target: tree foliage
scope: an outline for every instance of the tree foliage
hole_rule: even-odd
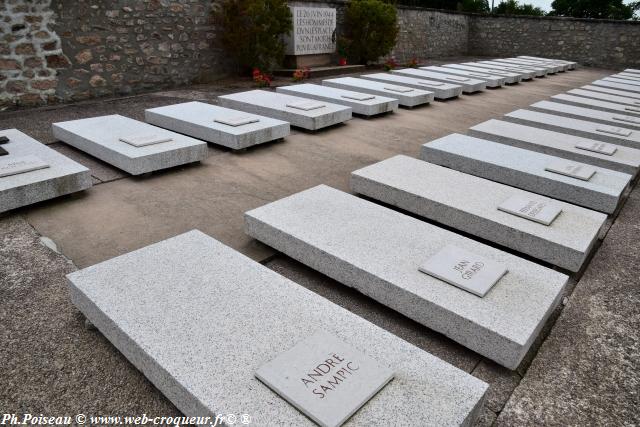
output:
[[[352,0],[347,7],[345,14],[345,23],[346,33],[340,41],[340,48],[344,50],[352,61],[366,64],[377,60],[391,51],[395,45],[399,29],[397,23],[397,12],[394,5],[380,0]]]
[[[486,13],[490,12],[490,8],[488,0],[462,0],[457,3],[457,10],[466,12],[481,13]]]
[[[521,4],[516,0],[505,0],[500,3],[494,8],[494,13],[498,14],[519,15],[544,16],[545,12],[540,8],[534,6],[530,4]]]
[[[631,19],[634,14],[634,9],[637,10],[639,4],[635,3],[630,5],[625,4],[622,0],[553,0],[551,15],[562,16],[567,16],[581,18],[608,19],[617,19],[624,20]]]
[[[214,3],[213,17],[222,30],[220,34],[219,42],[223,48],[237,63],[241,72],[247,72],[255,67],[267,73],[281,63],[284,57],[285,47],[282,36],[291,32],[292,28],[292,16],[286,0],[219,0]]]

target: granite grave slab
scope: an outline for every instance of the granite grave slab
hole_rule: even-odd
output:
[[[286,137],[290,134],[290,127],[288,122],[266,117],[225,108],[201,102],[187,102],[145,110],[145,119],[148,123],[199,139],[236,150],[242,149]]]
[[[530,109],[534,111],[546,112],[550,112],[556,115],[566,117],[590,121],[607,125],[625,127],[629,129],[640,130],[640,117],[635,117],[618,113],[619,114],[590,108],[585,108],[573,105],[556,102],[545,101],[541,101],[528,107]]]
[[[640,74],[640,69],[636,69],[628,68],[629,69],[625,69],[624,72],[629,73]]]
[[[543,77],[547,75],[547,70],[542,68],[529,67],[513,64],[506,63],[497,61],[478,61],[477,64],[480,65],[492,67],[498,67],[503,69],[512,71],[517,72],[524,72],[531,73],[535,77]]]
[[[595,140],[499,120],[490,120],[471,127],[468,134],[480,138],[487,139],[514,146],[544,153],[579,162],[615,170],[635,176],[640,166],[640,150],[601,142]]]
[[[463,93],[473,93],[485,90],[487,86],[486,81],[459,76],[454,76],[441,73],[437,73],[420,69],[412,68],[391,70],[391,73],[395,75],[399,75],[421,79],[427,79],[451,84],[460,85],[462,88]]]
[[[485,64],[481,62],[468,62],[460,64],[462,65],[472,67],[476,69],[484,70],[488,72],[511,74],[518,76],[522,80],[529,80],[535,77],[536,73],[532,70],[517,69],[502,65],[497,65]]]
[[[399,105],[407,107],[412,107],[427,104],[434,100],[434,93],[423,89],[419,89],[392,83],[387,83],[352,77],[343,77],[339,78],[327,79],[322,81],[323,86],[367,93],[373,95],[380,96],[393,97],[399,101]]]
[[[581,89],[586,90],[593,92],[598,92],[606,94],[612,95],[639,100],[640,100],[640,94],[609,88],[598,86],[590,85],[586,85],[579,88]]]
[[[504,120],[525,125],[601,141],[623,146],[640,149],[640,131],[625,128],[623,122],[615,126],[601,124],[585,120],[574,119],[551,114],[528,110],[517,110],[504,116]]]
[[[133,175],[137,175],[204,160],[208,154],[206,142],[173,132],[142,122],[118,115],[103,116],[62,122],[52,124],[53,135],[63,142]]]
[[[636,82],[640,82],[640,76],[636,74],[630,73],[626,73],[622,72],[624,73],[620,73],[612,75],[611,77],[620,78],[620,79],[629,80]]]
[[[455,77],[472,78],[485,81],[488,88],[496,88],[504,86],[506,83],[506,78],[501,76],[494,76],[488,73],[462,70],[437,66],[430,66],[426,67],[420,67],[420,69],[432,72],[450,75]]]
[[[601,80],[603,81],[612,82],[618,84],[623,84],[623,85],[631,87],[632,88],[628,91],[638,92],[640,89],[637,87],[640,86],[640,82],[634,80],[630,80],[621,78],[614,76],[608,76],[610,77],[605,77]]]
[[[561,64],[545,61],[536,61],[519,58],[507,58],[506,60],[510,61],[510,62],[522,64],[526,66],[540,66],[544,68],[549,68],[554,73],[564,72],[566,70],[566,66]]]
[[[506,84],[514,84],[518,83],[522,81],[522,77],[520,74],[506,71],[496,70],[495,69],[491,70],[473,65],[459,64],[445,64],[441,67],[450,68],[456,70],[460,70],[467,71],[473,73],[477,73],[480,75],[486,75],[493,78],[504,78]]]
[[[604,78],[604,79],[593,81],[591,85],[604,87],[622,90],[629,93],[635,94],[640,93],[640,86],[636,85],[630,84],[623,80],[618,80],[614,79]]]
[[[640,117],[640,107],[636,108],[635,106],[627,106],[601,100],[590,98],[586,98],[573,95],[563,94],[559,94],[551,97],[552,101],[585,108],[596,109],[602,111],[634,117]]]
[[[7,154],[0,156],[0,213],[88,189],[93,185],[89,169],[59,153],[16,129],[0,130],[0,137],[3,141],[0,146]]]
[[[572,89],[566,92],[567,94],[571,95],[578,96],[624,105],[636,106],[640,107],[640,98],[636,99],[629,97],[605,93],[600,92],[596,91],[592,91],[588,89],[579,88],[577,89]],[[640,92],[638,95],[640,96]]]
[[[321,185],[245,213],[245,226],[248,234],[266,244],[397,311],[414,320],[511,369],[518,366],[548,317],[561,298],[568,277],[560,273],[352,195]],[[505,265],[509,272],[482,298],[420,271],[419,267],[449,244]]]
[[[345,122],[352,118],[352,109],[346,106],[324,101],[314,101],[302,97],[262,90],[253,90],[226,95],[219,96],[218,101],[221,106],[266,116],[289,122],[291,125],[313,131]]]
[[[545,64],[539,63],[532,63],[522,62],[521,60],[517,60],[506,58],[496,58],[491,61],[493,61],[506,64],[512,66],[517,66],[529,68],[538,71],[543,71],[547,75],[551,75],[556,74],[558,67],[549,66]]]
[[[415,78],[397,74],[387,73],[376,73],[372,74],[361,75],[360,78],[385,83],[396,84],[413,88],[427,90],[434,93],[434,98],[443,100],[457,97],[462,94],[462,86],[454,84],[446,83],[427,79]]]
[[[398,108],[399,103],[397,99],[388,96],[374,95],[366,93],[347,90],[312,84],[299,84],[295,85],[277,87],[276,91],[280,93],[308,98],[320,101],[325,101],[350,107],[354,113],[366,116],[371,116],[396,111]]]
[[[518,58],[520,58],[535,61],[543,62],[548,61],[557,63],[565,65],[567,65],[567,69],[572,70],[576,69],[578,66],[578,62],[557,59],[553,59],[531,56],[518,56]]]
[[[410,157],[399,155],[353,172],[351,176],[351,188],[354,192],[413,213],[436,222],[504,246],[571,271],[579,271],[593,247],[608,215],[564,202]],[[528,202],[532,206],[527,210]]]
[[[515,187],[538,194],[609,214],[614,213],[619,205],[625,191],[631,183],[632,176],[620,172],[512,146],[459,134],[452,134],[427,143],[422,146],[420,158],[425,161]]]
[[[238,425],[246,424],[239,415],[249,413],[251,425],[279,425],[314,426],[314,422],[285,400],[286,390],[274,391],[257,378],[283,356],[293,356],[292,362],[280,370],[266,372],[276,384],[286,372],[310,379],[307,393],[325,386],[325,401],[314,403],[322,415],[330,415],[337,404],[344,408],[354,396],[344,393],[357,381],[392,370],[395,377],[348,419],[347,426],[366,426],[376,423],[472,425],[482,406],[486,384],[255,262],[201,232],[195,230],[67,275],[72,302],[100,332],[186,416],[212,417],[211,424],[217,415],[236,413]],[[343,349],[359,361],[369,360],[366,369],[332,385],[326,381],[333,377],[318,374],[311,380],[307,374],[332,357],[343,358]],[[307,351],[323,353],[325,357],[312,363]],[[338,367],[340,362],[334,359],[330,367]],[[319,336],[312,344],[306,340]],[[328,374],[326,366],[319,370]]]

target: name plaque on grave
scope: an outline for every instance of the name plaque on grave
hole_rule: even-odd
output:
[[[609,156],[613,155],[617,151],[617,147],[613,145],[602,142],[586,142],[575,145],[575,148],[607,155]]]
[[[566,161],[557,161],[545,167],[545,170],[551,172],[575,178],[585,181],[589,181],[593,177],[596,172],[596,169],[584,164],[574,163]]]
[[[364,101],[368,100],[375,99],[375,96],[371,95],[361,94],[357,94],[353,93],[355,94],[345,95],[341,95],[342,98],[355,100],[360,101]]]
[[[290,7],[292,15],[293,25],[293,32],[285,38],[287,55],[304,55],[333,53],[336,49],[336,8],[303,7]]]
[[[299,101],[301,102],[297,102],[286,104],[287,108],[288,107],[305,111],[308,111],[325,107],[327,105],[318,102],[310,101]]]
[[[440,82],[422,81],[418,81],[417,83],[421,85],[428,86],[442,86],[445,84]]]
[[[619,136],[627,137],[631,135],[633,133],[629,130],[617,127],[605,126],[601,126],[596,129],[598,132],[607,133]]]
[[[318,424],[327,427],[336,427],[341,425],[385,386],[394,376],[393,371],[329,333],[321,331],[305,339],[262,366],[256,371],[255,376],[266,385]]]
[[[626,122],[634,124],[640,124],[640,118],[636,118],[627,116],[614,116],[612,117],[614,120]]]
[[[235,127],[242,126],[248,124],[259,122],[258,118],[247,116],[238,116],[234,117],[218,118],[214,119],[215,122]]]
[[[451,76],[444,77],[450,80],[462,82],[465,82],[471,80],[468,78],[459,77]]]
[[[385,90],[394,91],[394,92],[403,93],[412,92],[413,90],[414,89],[403,87],[394,86],[390,86],[388,87],[384,87]]]
[[[508,271],[506,267],[499,263],[463,249],[452,245],[447,245],[429,259],[419,267],[420,271],[480,297],[484,297],[489,291]]]
[[[30,155],[25,157],[12,158],[0,161],[0,178],[3,177],[19,174],[41,169],[48,168],[49,164],[34,156]]]
[[[133,135],[135,136],[124,137],[120,137],[119,140],[133,146],[138,147],[142,147],[172,141],[172,138],[168,137],[162,137],[155,135]]]
[[[498,210],[548,226],[553,222],[562,211],[562,209],[543,200],[532,199],[528,197],[519,195],[515,195],[506,200],[498,206]]]

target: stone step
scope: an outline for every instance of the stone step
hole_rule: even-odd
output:
[[[47,200],[85,190],[92,186],[92,180],[89,169],[52,149],[16,129],[0,130],[0,151],[7,154],[0,155],[0,213]]]
[[[605,125],[589,121],[569,118],[546,113],[528,110],[518,110],[504,115],[504,120],[525,125],[539,128],[606,142],[631,148],[640,149],[640,131],[626,128],[623,123],[613,126]]]
[[[204,160],[208,154],[207,143],[202,141],[119,115],[109,115],[55,123],[52,126],[53,135],[58,139],[105,162],[133,175],[139,175],[168,168]]]
[[[437,66],[429,66],[427,67],[420,67],[420,69],[427,71],[449,75],[456,77],[472,78],[485,81],[488,88],[496,88],[504,86],[506,83],[506,77],[493,76],[487,73],[461,70]]]
[[[362,92],[370,94],[395,98],[399,101],[399,105],[407,107],[413,107],[430,103],[434,100],[434,93],[423,89],[417,89],[396,84],[379,82],[360,78],[350,77],[338,78],[323,80],[322,84],[324,86],[347,90]]]
[[[592,251],[608,215],[498,183],[410,157],[399,155],[353,172],[351,176],[351,189],[355,192],[464,232],[574,272],[579,271]],[[526,218],[500,210],[506,200],[516,199],[524,201],[523,206],[533,206]],[[560,210],[557,217],[543,219],[550,224],[538,222],[540,216],[550,209]],[[539,209],[539,214],[532,210]]]
[[[485,90],[487,86],[486,81],[482,80],[469,78],[460,76],[456,76],[433,72],[415,68],[407,68],[405,69],[390,70],[392,74],[422,79],[434,80],[440,82],[458,85],[462,86],[463,93],[473,93]]]
[[[434,420],[447,425],[471,425],[481,408],[487,384],[431,355],[253,261],[201,232],[194,230],[67,275],[72,301],[93,325],[186,416],[215,416],[219,414],[249,414],[254,425],[289,425],[312,426],[313,422],[255,377],[257,371],[271,360],[319,332],[333,337],[357,350],[357,358],[370,358],[395,373],[395,378],[349,420],[349,424],[362,426],[385,420],[390,423],[426,425]],[[319,407],[326,412],[336,408],[342,401],[352,399],[337,387]],[[296,382],[316,365],[292,369]],[[335,347],[324,349],[322,339],[318,346],[324,357],[336,351]],[[299,387],[300,398],[315,397],[310,390]],[[298,356],[303,359],[306,348]]]
[[[561,299],[568,276],[376,204],[322,185],[296,194],[245,213],[245,227],[249,235],[297,260],[401,313],[410,318],[511,369],[519,365],[550,314]],[[462,255],[485,260],[487,264],[505,266],[508,271],[483,298],[420,271],[420,267],[433,257],[451,246],[458,248]],[[455,261],[455,257],[446,259],[447,263]]]
[[[452,134],[422,145],[420,158],[425,161],[484,178],[591,209],[611,214],[615,212],[625,192],[629,187],[632,179],[631,175],[582,163],[567,161],[562,158],[499,143],[458,134]],[[590,179],[577,178],[566,173],[595,172]],[[546,169],[550,168],[556,170],[555,165],[564,164],[569,171],[553,172]]]
[[[221,107],[201,102],[187,102],[145,110],[145,119],[148,123],[199,139],[236,150],[242,149],[286,137],[290,134],[290,124],[286,122],[267,117]]]
[[[514,146],[544,153],[575,161],[615,170],[635,176],[640,168],[640,150],[622,146],[610,144],[586,138],[546,130],[500,120],[489,120],[470,128],[469,134],[478,138],[487,139]]]
[[[434,93],[434,98],[443,100],[457,97],[462,94],[462,86],[432,80],[409,77],[398,74],[388,73],[375,73],[371,74],[361,75],[360,78],[390,84],[396,84],[413,88],[418,89],[426,90]]]
[[[366,69],[365,65],[355,64],[357,65],[346,65],[342,66],[338,65],[318,66],[313,66],[308,68],[309,76],[314,77],[324,77],[336,75],[342,75],[348,73],[364,72]],[[291,68],[287,68],[283,69],[276,69],[273,75],[285,77],[292,77],[293,73],[297,71],[297,69]]]
[[[309,130],[316,130],[342,123],[352,118],[352,108],[328,102],[311,101],[306,98],[262,90],[252,90],[227,95],[219,96],[218,101],[221,106],[266,116],[289,122],[291,125]]]
[[[313,84],[296,84],[298,85],[284,86],[279,87],[275,90],[280,93],[339,104],[352,108],[354,114],[370,116],[396,111],[399,104],[398,100],[390,97],[375,95]]]

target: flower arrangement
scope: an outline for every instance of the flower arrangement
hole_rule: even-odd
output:
[[[384,69],[387,71],[393,70],[393,69],[397,68],[399,64],[397,62],[395,59],[395,57],[389,57],[383,65]]]
[[[271,77],[265,73],[261,72],[259,68],[254,68],[252,73],[254,84],[258,87],[267,87],[271,85]]]
[[[411,58],[406,64],[406,67],[409,68],[417,68],[418,66],[418,61],[416,57]]]
[[[309,67],[305,67],[301,69],[296,69],[293,74],[293,80],[294,82],[298,82],[307,79],[310,75],[310,71]]]

